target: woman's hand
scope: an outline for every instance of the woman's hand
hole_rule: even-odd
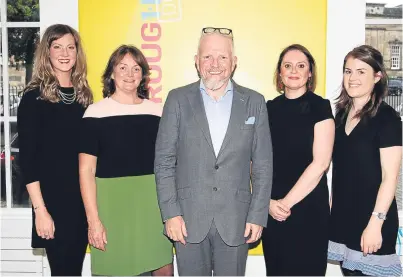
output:
[[[50,239],[54,239],[54,237],[55,227],[54,222],[51,216],[48,212],[45,206],[41,207],[40,207],[35,210],[35,219],[36,231],[38,235],[39,236],[44,239],[48,240]]]
[[[88,234],[88,238],[90,245],[91,245],[96,248],[101,250],[104,251],[106,250],[105,247],[107,243],[106,232],[105,228],[100,220],[98,220],[93,223],[89,223]]]
[[[272,200],[274,199],[270,200],[269,211],[269,213],[275,220],[280,221],[284,221],[290,216],[291,212],[291,211],[288,207],[281,203],[281,200]]]
[[[383,239],[382,240],[382,235],[381,230],[382,226],[373,224],[370,223],[365,229],[362,234],[361,239],[361,249],[365,257],[368,253],[369,254],[375,253],[381,248]]]

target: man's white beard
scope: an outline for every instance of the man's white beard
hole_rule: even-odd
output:
[[[214,91],[218,90],[227,82],[229,78],[226,79],[222,80],[221,80],[203,79],[203,83],[208,90]]]

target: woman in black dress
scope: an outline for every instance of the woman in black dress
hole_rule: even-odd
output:
[[[327,266],[328,225],[330,215],[329,206],[329,198],[326,175],[326,171],[330,163],[334,138],[334,122],[329,101],[322,98],[314,93],[316,81],[316,68],[314,59],[307,49],[300,45],[291,45],[283,50],[279,58],[275,75],[275,82],[278,92],[285,92],[273,100],[267,102],[273,149],[273,183],[268,222],[262,236],[263,248],[266,265],[266,275],[271,276],[304,276],[325,275]]]
[[[56,24],[47,28],[35,53],[35,66],[32,79],[25,89],[18,110],[18,119],[17,124],[20,147],[20,164],[24,181],[32,203],[33,218],[32,237],[32,248],[45,248],[52,276],[80,276],[88,242],[86,217],[80,191],[78,165],[78,148],[80,125],[85,109],[92,101],[92,94],[86,79],[86,61],[78,33],[67,25]]]
[[[400,117],[394,109],[385,103],[383,99],[387,93],[387,78],[381,53],[370,46],[363,45],[354,49],[345,56],[343,67],[344,72],[342,90],[336,105],[336,133],[333,157],[331,228],[328,255],[329,259],[341,262],[343,274],[348,276],[353,275],[402,276],[402,272],[400,260],[396,253],[396,242],[398,230],[398,215],[395,197],[399,170],[402,157],[402,126]]]

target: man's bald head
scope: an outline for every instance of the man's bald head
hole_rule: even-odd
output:
[[[207,34],[202,34],[199,41],[198,53],[195,57],[195,61],[197,69],[202,80],[207,89],[213,91],[221,89],[227,84],[236,66],[237,58],[234,54],[233,39],[231,36],[225,35],[215,32]]]

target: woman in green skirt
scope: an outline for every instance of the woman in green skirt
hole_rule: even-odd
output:
[[[123,276],[136,275],[151,271],[154,276],[173,276],[173,250],[171,242],[163,234],[163,224],[158,206],[153,168],[155,144],[162,109],[161,105],[149,100],[148,85],[150,70],[146,59],[139,49],[133,46],[122,45],[111,55],[103,76],[103,100],[89,106],[84,115],[79,159],[80,169],[80,184],[89,226],[88,235],[91,248],[91,269],[93,274]]]

